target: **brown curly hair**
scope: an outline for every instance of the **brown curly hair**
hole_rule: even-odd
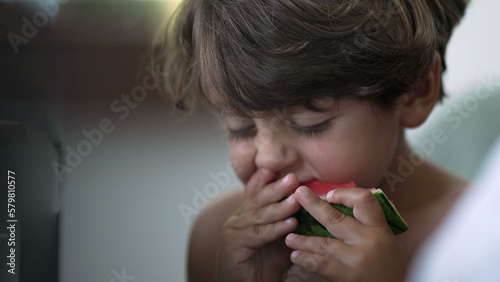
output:
[[[324,98],[355,98],[371,100],[383,108],[391,108],[399,96],[411,90],[428,72],[432,66],[436,51],[441,55],[443,72],[445,68],[445,49],[453,29],[463,16],[466,4],[463,0],[294,0],[187,0],[179,7],[161,36],[160,44],[156,46],[156,55],[161,57],[163,68],[168,74],[164,84],[164,90],[178,108],[190,110],[200,100],[205,101],[218,110],[231,111],[241,115],[302,104],[314,109],[311,102]]]

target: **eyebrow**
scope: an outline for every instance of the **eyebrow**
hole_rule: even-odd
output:
[[[285,108],[286,113],[290,115],[294,115],[303,111],[312,111],[320,113],[332,110],[334,110],[338,111],[340,105],[339,101],[332,100],[328,99],[323,99],[325,100],[319,100],[313,101],[310,103],[310,107],[309,107],[305,105],[299,106],[294,106]],[[326,103],[331,103],[333,104],[326,106],[322,105],[320,105]]]
[[[275,108],[271,110],[263,111],[250,111],[245,114],[238,114],[238,112],[227,108],[221,108],[218,116],[222,118],[225,117],[234,117],[247,119],[250,118],[263,118],[274,115],[279,115],[285,118],[291,118],[291,116],[296,115],[302,112],[308,111],[312,111],[320,113],[332,110],[338,111],[340,104],[338,100],[334,100],[326,98],[314,101],[311,101],[310,106],[304,104],[300,105],[289,106],[285,106],[281,108]],[[322,104],[326,103],[333,103],[325,108]]]

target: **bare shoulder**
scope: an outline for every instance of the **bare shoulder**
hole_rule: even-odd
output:
[[[430,162],[421,165],[423,172],[420,176],[418,186],[408,190],[408,196],[411,192],[411,197],[406,198],[413,203],[411,208],[406,210],[403,209],[401,214],[408,224],[410,231],[397,236],[403,248],[407,253],[410,259],[413,257],[428,237],[442,224],[448,213],[468,186],[468,182],[460,177]]]
[[[215,278],[215,264],[221,227],[229,216],[239,205],[243,198],[243,190],[232,190],[222,195],[211,202],[201,212],[197,218],[191,230],[191,234],[188,253],[188,277],[189,281],[213,281]]]

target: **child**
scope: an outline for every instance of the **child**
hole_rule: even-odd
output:
[[[191,281],[402,281],[413,255],[429,233],[434,230],[467,183],[415,154],[405,141],[404,129],[418,126],[423,123],[442,96],[441,75],[445,69],[444,52],[451,32],[464,13],[465,3],[460,0],[360,0],[356,1],[290,0],[187,0],[181,7],[168,30],[165,42],[166,89],[179,108],[191,110],[196,103],[206,103],[218,114],[227,133],[232,167],[245,186],[242,190],[215,200],[200,214],[193,228],[189,247],[188,274]],[[369,191],[369,187],[381,187],[394,202],[411,229],[396,237],[391,233],[378,203]],[[343,188],[328,196],[328,201],[354,208],[355,219],[347,217],[320,199],[302,184],[312,179],[341,183],[355,181],[360,188]],[[292,215],[301,208],[305,208],[334,235],[336,239],[300,236],[293,233],[298,221]],[[399,170],[402,160],[419,159],[408,174]]]

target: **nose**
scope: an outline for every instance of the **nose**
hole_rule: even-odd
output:
[[[265,168],[275,172],[279,172],[294,165],[298,159],[298,155],[294,148],[283,136],[270,132],[262,132],[257,135],[255,147],[256,149],[255,163],[258,168]]]

